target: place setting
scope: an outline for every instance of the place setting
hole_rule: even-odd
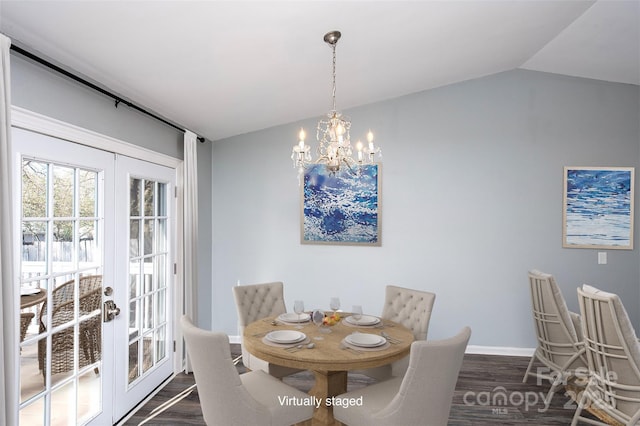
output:
[[[340,342],[342,349],[350,349],[357,352],[366,351],[371,351],[384,350],[390,346],[390,342],[384,336],[376,334],[368,333],[355,332],[348,335]]]
[[[342,324],[349,327],[368,327],[370,328],[381,327],[382,323],[379,317],[368,315],[362,315],[362,307],[359,305],[354,305],[352,308],[352,314],[346,317],[342,320]]]
[[[302,324],[309,322],[311,318],[310,314],[304,312],[300,314],[294,313],[284,313],[279,315],[276,319],[276,321],[282,324],[287,325],[294,325],[298,328],[302,328]]]
[[[270,346],[282,348],[288,351],[293,351],[307,347],[310,343],[310,341],[306,334],[297,330],[275,330],[266,334],[262,339],[263,343]]]

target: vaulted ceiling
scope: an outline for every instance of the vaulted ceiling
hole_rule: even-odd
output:
[[[331,51],[323,41],[323,35],[332,29],[343,33],[337,48],[337,105],[340,110],[517,68],[528,69],[640,85],[640,2],[611,0],[390,1],[0,1],[0,6],[0,31],[12,38],[15,44],[51,60],[200,135],[215,140],[324,114],[331,108]]]

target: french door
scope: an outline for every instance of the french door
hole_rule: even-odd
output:
[[[175,212],[175,170],[14,127],[12,135],[16,153],[14,199],[20,201],[16,214],[21,235],[17,250],[20,254],[20,288],[19,321],[21,325],[19,352],[20,399],[19,416],[21,425],[43,425],[112,424],[123,416],[173,372],[173,283]]]
[[[175,170],[165,167],[119,155],[117,161],[116,186],[121,193],[117,196],[116,231],[117,239],[120,243],[115,253],[116,267],[116,276],[126,284],[124,290],[114,294],[114,300],[126,315],[125,320],[116,322],[116,336],[126,343],[116,348],[116,364],[114,404],[114,419],[120,419],[173,372],[173,292],[174,262],[173,258],[175,205]]]

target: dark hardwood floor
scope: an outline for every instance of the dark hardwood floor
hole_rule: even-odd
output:
[[[537,386],[535,378],[530,378],[527,383],[522,384],[522,378],[530,358],[519,357],[476,355],[467,354],[465,358],[459,376],[450,414],[449,425],[477,425],[481,426],[500,425],[570,425],[576,406],[562,390],[554,396],[550,405],[546,408],[543,400],[549,388],[548,381]],[[124,424],[127,425],[204,425],[195,387],[186,397],[158,415],[144,422],[158,407],[195,383],[192,375],[179,374],[152,399]],[[313,386],[313,375],[307,371],[284,378],[284,382],[306,392]],[[352,373],[349,377],[348,389],[352,390],[374,383],[373,379]],[[236,354],[240,351],[238,345],[232,345],[232,353]],[[239,372],[244,372],[244,367],[239,363]]]

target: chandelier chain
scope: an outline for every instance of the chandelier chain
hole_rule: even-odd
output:
[[[332,44],[333,57],[332,68],[332,101],[332,107],[333,105],[332,111],[336,111],[336,43]]]

